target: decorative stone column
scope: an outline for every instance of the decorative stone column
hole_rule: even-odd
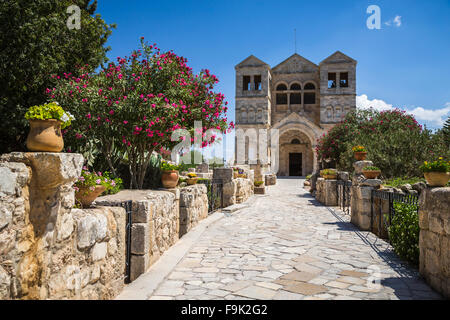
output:
[[[372,161],[356,161],[353,166],[355,170],[352,181],[351,196],[351,222],[360,229],[366,231],[371,229],[371,213],[372,215],[371,206],[372,205],[371,198],[372,190],[380,188],[381,180],[377,179],[365,179],[362,172],[365,167],[374,165]]]
[[[444,188],[430,188],[423,190],[419,198],[419,218],[420,236],[419,240],[420,258],[420,273],[434,289],[443,294],[446,298],[450,298],[450,187]]]

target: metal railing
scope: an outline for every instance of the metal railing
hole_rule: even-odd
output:
[[[198,183],[203,184],[205,184],[207,188],[208,202],[208,212],[211,213],[217,210],[218,209],[223,207],[223,181],[220,179],[207,179],[203,180],[199,180]]]
[[[371,197],[371,230],[374,231],[374,223],[375,217],[378,221],[378,230],[379,236],[384,232],[388,233],[387,231],[392,222],[392,217],[396,215],[394,203],[401,203],[411,205],[415,205],[418,211],[418,205],[419,199],[418,195],[412,194],[404,194],[391,192],[387,191],[377,190],[372,190]],[[385,207],[387,203],[386,212],[383,212],[383,201]],[[378,205],[378,210],[375,209],[376,201]],[[388,215],[386,220],[385,215]]]
[[[342,180],[338,180],[337,183],[336,188],[338,205],[342,211],[348,214],[350,213],[351,195],[351,189],[352,183],[350,180],[346,181]]]

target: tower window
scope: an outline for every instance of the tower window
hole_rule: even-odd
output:
[[[293,90],[301,90],[301,88],[300,84],[295,83],[291,85],[290,89]]]
[[[348,87],[348,72],[341,72],[340,75],[340,87]]]
[[[328,73],[328,88],[336,88],[336,73]]]
[[[315,93],[313,92],[305,92],[304,95],[304,104],[313,104],[317,103],[315,101]]]
[[[243,76],[243,91],[250,91],[251,89],[251,77],[249,76]]]
[[[261,76],[262,75],[256,75],[255,74],[254,79],[255,90],[260,91],[262,87]]]
[[[276,89],[278,91],[283,91],[287,90],[287,86],[283,84],[279,84]]]

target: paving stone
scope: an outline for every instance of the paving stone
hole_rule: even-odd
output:
[[[256,282],[255,285],[266,288],[270,289],[275,290],[281,289],[283,286],[274,283],[266,282]]]
[[[350,284],[348,283],[336,281],[333,281],[326,283],[323,285],[330,287],[342,289],[344,289],[350,286]]]
[[[253,284],[253,282],[251,281],[237,281],[230,284],[220,287],[220,289],[229,291],[234,292],[238,291]]]
[[[328,290],[326,287],[319,285],[312,284],[304,282],[296,282],[295,284],[291,284],[283,288],[284,290],[305,295],[313,295],[324,292],[327,292]]]
[[[350,270],[342,270],[340,273],[340,275],[353,277],[358,278],[364,277],[368,277],[369,275],[368,273],[364,273],[356,271]]]
[[[290,273],[282,276],[281,279],[284,280],[305,281],[308,281],[316,277],[317,275],[312,273],[306,272],[305,272],[294,271]]]
[[[233,294],[237,295],[242,296],[254,299],[263,300],[269,300],[273,298],[277,292],[273,290],[268,289],[257,286],[250,286],[238,291]]]

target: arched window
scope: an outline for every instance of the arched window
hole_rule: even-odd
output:
[[[316,97],[315,90],[315,85],[312,83],[307,83],[304,87],[304,104],[315,104],[316,102],[315,95]]]
[[[295,83],[291,85],[290,89],[293,91],[299,91],[297,92],[291,92],[290,95],[290,104],[301,104],[301,88],[300,84],[296,83]]]
[[[287,86],[284,84],[278,84],[276,88],[277,93],[276,94],[276,104],[279,105],[285,105],[288,103],[287,98],[287,93],[279,93],[287,90]]]
[[[278,91],[285,91],[287,90],[287,86],[284,84],[279,84],[276,89]]]
[[[295,140],[294,138],[291,142],[291,144],[299,145],[300,144],[300,140],[295,138]]]

